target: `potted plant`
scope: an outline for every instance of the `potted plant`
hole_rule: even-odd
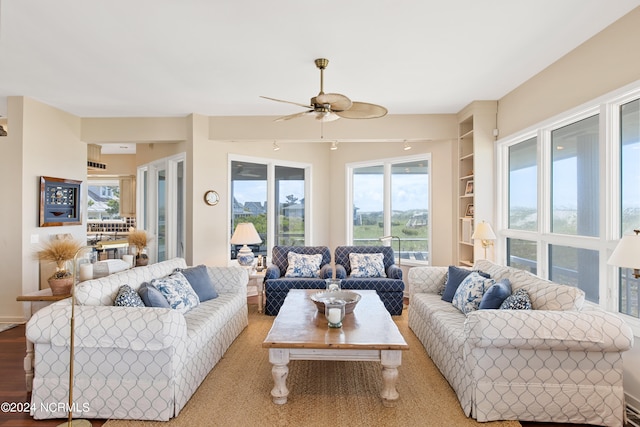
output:
[[[49,285],[52,290],[53,295],[69,295],[74,281],[73,273],[67,267],[67,262],[73,260],[78,252],[84,246],[79,241],[67,238],[61,239],[53,239],[44,244],[42,248],[37,254],[40,261],[52,262],[56,264],[56,270],[54,274],[48,278]]]
[[[136,248],[136,266],[143,266],[148,264],[148,258],[147,254],[143,253],[143,249],[147,246],[149,239],[145,230],[135,229],[131,229],[128,236],[128,241],[129,245]]]

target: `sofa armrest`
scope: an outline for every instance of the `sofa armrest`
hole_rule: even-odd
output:
[[[208,274],[212,281],[217,292],[222,293],[235,293],[242,292],[246,293],[247,289],[247,284],[249,280],[249,274],[246,268],[236,266],[230,267],[207,267]]]
[[[402,280],[402,275],[403,275],[401,267],[395,264],[391,264],[386,270],[386,274],[388,278],[393,279],[397,279]]]
[[[630,327],[619,317],[612,313],[597,310],[579,311],[515,310],[477,310],[467,316],[464,327],[467,338],[465,345],[470,347],[568,350],[610,352],[627,351],[633,344],[633,335]]]
[[[181,345],[187,334],[186,322],[184,316],[175,310],[160,308],[143,307],[85,306],[76,305],[74,309],[75,323],[75,346],[90,348],[122,348],[136,351],[147,350],[158,350]],[[52,345],[66,347],[70,346],[70,338],[71,298],[46,307],[36,312],[27,324],[26,333],[27,339],[35,343],[48,343]]]
[[[265,280],[273,279],[277,279],[281,277],[279,266],[272,264],[267,267],[265,274]]]
[[[410,295],[416,293],[439,293],[444,287],[448,269],[448,267],[432,266],[424,267],[412,267],[408,273],[408,282]]]

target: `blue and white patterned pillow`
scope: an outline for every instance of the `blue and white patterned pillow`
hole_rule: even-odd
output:
[[[199,298],[184,275],[179,272],[177,272],[162,278],[153,279],[150,284],[159,290],[169,303],[170,308],[177,310],[181,313],[185,313],[191,309],[199,305],[200,301]]]
[[[349,253],[349,259],[351,270],[350,277],[365,277],[369,278],[374,277],[386,277],[384,265],[384,255],[381,253],[374,253],[370,254],[362,253]]]
[[[122,285],[119,289],[118,293],[114,301],[114,306],[137,307],[145,307],[145,305],[139,294],[128,285]]]
[[[532,310],[532,304],[529,296],[526,290],[521,288],[517,290],[511,295],[505,299],[505,301],[501,304],[500,309],[521,310]]]
[[[452,300],[453,305],[466,315],[471,312],[477,310],[479,306],[486,289],[487,289],[494,284],[494,280],[489,278],[485,278],[475,271],[466,277],[460,284],[455,293]]]
[[[293,252],[288,252],[288,267],[284,277],[297,277],[314,278],[319,276],[320,265],[322,261],[322,254],[301,254]]]

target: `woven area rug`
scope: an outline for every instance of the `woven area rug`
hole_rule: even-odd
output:
[[[270,393],[273,383],[267,349],[260,347],[273,322],[273,317],[259,314],[255,305],[249,305],[249,325],[234,342],[223,358],[214,368],[178,416],[168,422],[109,420],[104,427],[167,427],[200,426],[383,426],[399,425],[414,426],[457,426],[516,427],[521,425],[516,421],[478,423],[464,415],[454,392],[427,355],[425,350],[408,326],[406,310],[394,319],[411,349],[404,352],[397,387],[400,397],[396,407],[388,408],[382,405],[379,394],[382,384],[380,363],[367,362],[291,361],[287,384],[290,392],[286,405],[272,404]]]

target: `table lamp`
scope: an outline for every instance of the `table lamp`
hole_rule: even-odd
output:
[[[494,245],[493,241],[497,238],[489,223],[483,221],[477,225],[471,237],[471,238],[475,240],[481,240],[482,247],[484,248],[484,259],[487,259],[487,247]]]
[[[633,274],[636,279],[640,277],[640,229],[636,229],[633,235],[625,235],[621,238],[614,251],[608,260],[608,264],[620,267],[633,269]]]
[[[236,258],[237,258],[238,264],[244,267],[250,267],[253,263],[254,259],[254,255],[250,248],[246,245],[251,244],[256,244],[263,243],[253,224],[251,223],[239,223],[236,228],[230,241],[231,244],[238,245],[244,245],[239,251]]]

